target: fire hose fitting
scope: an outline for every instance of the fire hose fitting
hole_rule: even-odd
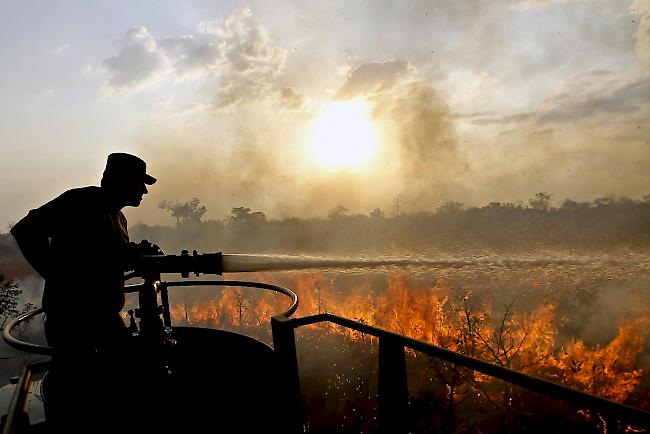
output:
[[[132,266],[136,274],[140,275],[144,275],[168,273],[179,273],[184,278],[188,278],[190,273],[194,273],[197,277],[201,274],[222,274],[222,252],[199,254],[195,249],[191,256],[188,250],[183,250],[180,255],[143,255],[135,258]]]

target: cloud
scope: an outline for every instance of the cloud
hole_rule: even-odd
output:
[[[379,63],[365,63],[348,73],[347,79],[345,83],[337,92],[335,98],[340,99],[348,99],[356,95],[373,93],[378,92],[395,84],[399,78],[406,74],[408,70],[408,66],[407,62],[396,60]]]
[[[261,101],[275,91],[275,85],[274,81],[284,70],[287,55],[286,50],[276,46],[272,43],[270,35],[266,28],[257,24],[249,8],[244,8],[238,10],[221,22],[208,22],[200,25],[206,32],[214,34],[220,38],[221,42],[220,47],[224,60],[221,71],[220,84],[215,104],[220,108]]]
[[[562,197],[574,196],[585,199],[607,194],[622,194],[639,197],[647,187],[648,135],[650,131],[645,120],[650,116],[650,76],[643,70],[623,72],[597,69],[567,77],[559,84],[554,95],[531,105],[524,111],[511,113],[489,112],[474,112],[454,116],[462,132],[459,136],[461,151],[472,163],[472,175],[480,179],[472,189],[480,197],[499,195],[504,198],[531,196],[540,188]]]
[[[284,70],[286,59],[286,50],[274,45],[268,30],[257,22],[249,8],[237,9],[223,20],[204,22],[199,25],[201,36],[187,35],[157,40],[143,27],[132,28],[124,34],[119,44],[120,52],[115,56],[107,58],[102,63],[103,69],[111,75],[105,85],[108,90],[135,92],[155,88],[172,73],[179,79],[202,79],[211,86],[213,108],[224,108],[236,105],[258,103],[270,98],[276,98],[280,87],[275,81]]]
[[[187,77],[192,77],[197,78],[218,71],[219,67],[225,60],[223,49],[218,43],[212,42],[204,44],[198,43],[193,35],[186,35],[176,38],[169,38],[158,41],[161,50],[169,60],[173,66],[177,75],[182,78]]]
[[[647,65],[650,66],[650,0],[636,0],[632,5],[630,9],[632,12],[640,16],[639,23],[635,36],[637,52],[640,58],[646,61]]]
[[[494,112],[478,112],[474,113],[453,115],[454,118],[469,122],[476,125],[504,124],[517,123],[526,121],[538,115],[538,112],[525,112],[505,115],[497,114]]]
[[[454,115],[455,119],[475,125],[501,125],[518,124],[531,122],[541,124],[574,122],[582,120],[588,120],[597,121],[600,116],[627,115],[639,112],[646,106],[650,105],[650,76],[642,75],[623,77],[611,71],[601,70],[594,70],[568,78],[558,93],[540,102],[530,110],[524,112],[514,113],[478,112]]]
[[[610,81],[608,87],[604,86],[597,90],[585,93],[576,92],[572,94],[561,94],[545,102],[546,108],[539,119],[544,122],[567,122],[593,118],[599,115],[627,115],[641,110],[644,105],[650,104],[650,77],[643,76],[625,81]]]
[[[134,27],[127,31],[123,36],[120,42],[120,52],[115,56],[106,58],[102,63],[104,69],[110,76],[106,84],[108,90],[121,91],[136,91],[157,87],[168,71],[168,60],[158,51],[156,41],[145,27]]]

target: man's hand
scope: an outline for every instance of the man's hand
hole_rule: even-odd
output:
[[[138,244],[130,243],[136,246],[137,251],[140,256],[145,255],[165,255],[158,245],[152,243],[147,240],[143,240]]]
[[[154,255],[164,255],[164,253],[157,244],[153,244],[146,240],[143,240],[139,243],[129,242],[126,247],[126,254],[124,260],[124,265],[125,271],[133,270],[138,262],[138,259],[143,256]]]

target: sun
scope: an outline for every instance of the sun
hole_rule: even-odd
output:
[[[316,165],[326,168],[360,169],[368,165],[377,152],[378,131],[371,117],[371,106],[365,99],[354,99],[356,100],[330,102],[321,107],[318,117],[311,124],[311,157]]]

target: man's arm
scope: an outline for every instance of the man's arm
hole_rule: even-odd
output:
[[[13,226],[11,232],[25,258],[28,262],[43,278],[47,279],[49,274],[50,252],[50,243],[47,235],[37,223],[30,213]]]

